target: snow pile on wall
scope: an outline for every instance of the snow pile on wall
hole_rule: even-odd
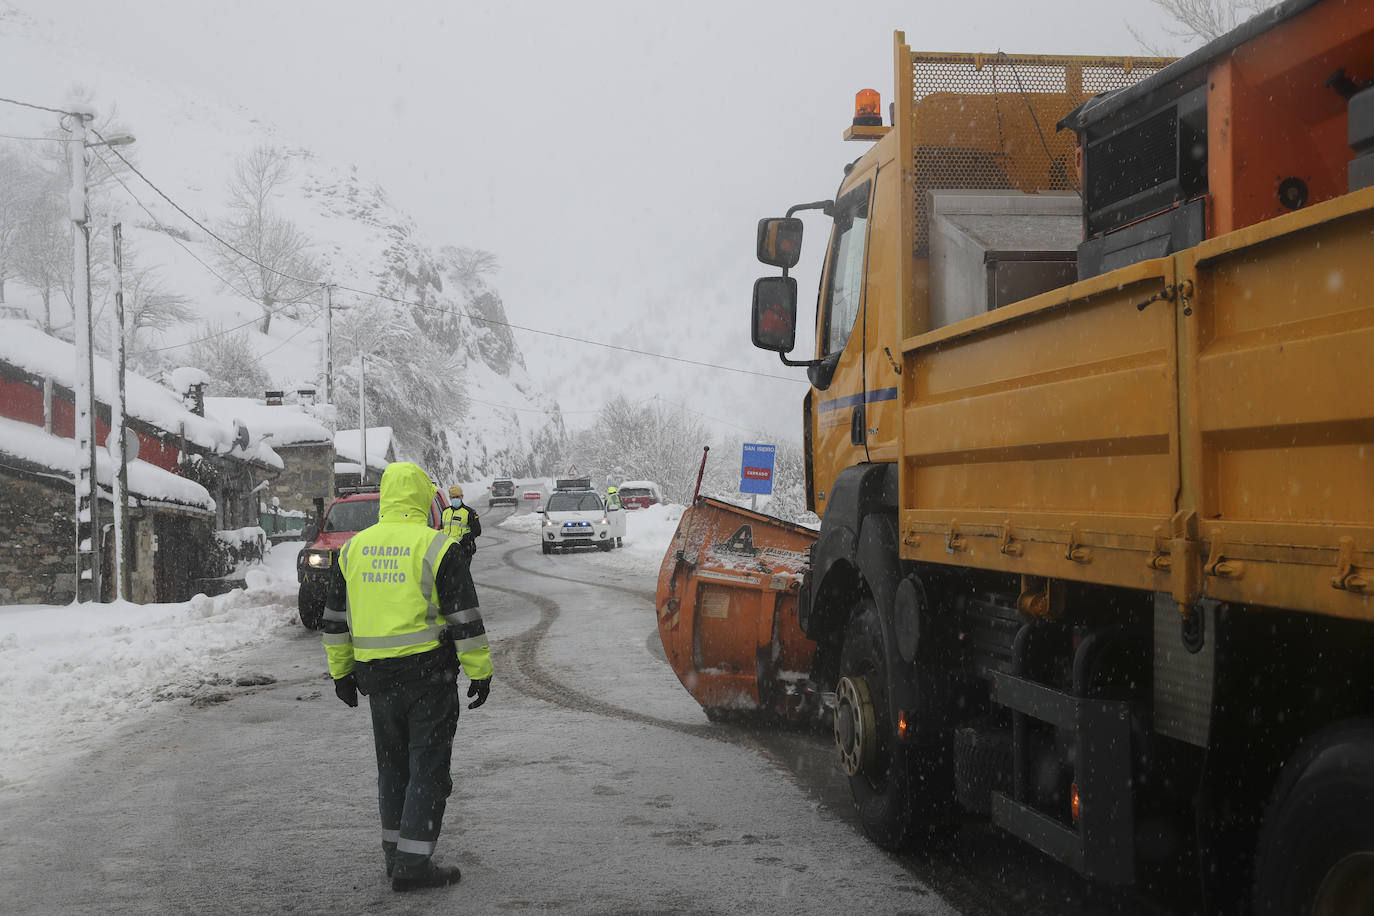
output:
[[[0,453],[55,472],[61,477],[71,480],[77,463],[76,440],[56,437],[33,425],[0,417]],[[216,504],[202,485],[141,460],[134,460],[126,466],[130,495],[139,499],[203,509],[212,512]],[[96,448],[98,483],[108,491],[112,487],[114,463],[102,445]]]

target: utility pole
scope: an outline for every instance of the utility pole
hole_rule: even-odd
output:
[[[325,327],[323,365],[324,369],[323,381],[324,404],[332,403],[332,292],[333,284],[325,284]]]
[[[70,114],[72,139],[69,143],[73,192],[69,195],[70,215],[73,225],[73,302],[77,367],[74,391],[74,439],[76,444],[75,487],[77,570],[76,600],[100,600],[100,534],[95,444],[95,412],[93,408],[94,372],[91,307],[89,283],[88,220],[86,177],[86,124],[93,116],[87,112]]]
[[[127,475],[129,455],[126,445],[126,390],[125,386],[126,356],[124,309],[122,282],[122,225],[116,222],[112,228],[112,239],[114,263],[114,336],[112,352],[114,398],[111,413],[111,432],[107,445],[114,444],[110,454],[116,463],[112,491],[114,534],[114,567],[113,571],[116,600],[129,600],[127,549]]]
[[[359,415],[360,437],[362,455],[360,479],[360,486],[366,486],[366,481],[368,468],[367,457],[367,426],[365,396],[365,355],[360,353],[359,358]]]

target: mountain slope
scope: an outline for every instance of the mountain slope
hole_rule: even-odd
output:
[[[173,84],[139,75],[138,65],[104,48],[74,48],[61,42],[41,16],[0,2],[0,67],[9,97],[62,107],[79,84],[98,112],[97,129],[133,133],[138,142],[118,149],[178,207],[169,203],[106,148],[91,149],[93,289],[100,342],[109,340],[110,286],[108,225],[118,219],[125,228],[126,285],[132,272],[149,271],[152,287],[184,303],[177,321],[135,332],[138,363],[147,372],[204,362],[225,342],[241,344],[248,364],[257,358],[273,388],[324,388],[325,282],[333,284],[333,399],[340,428],[358,425],[359,354],[366,358],[368,424],[394,426],[399,456],[422,461],[436,477],[471,479],[489,475],[533,473],[564,435],[559,405],[532,380],[508,327],[490,262],[476,253],[437,244],[356,169],[290,143],[281,130],[244,111]],[[274,149],[285,176],[265,201],[272,214],[293,224],[308,242],[305,252],[315,270],[289,303],[275,303],[267,334],[257,330],[264,309],[232,262],[235,255],[209,233],[232,238],[229,182],[239,161],[260,147]],[[58,116],[0,104],[0,134],[37,137],[53,131]],[[42,318],[38,291],[12,279],[6,285],[8,305]],[[41,159],[42,143],[0,140],[8,149],[60,169],[54,158]],[[59,294],[53,317],[56,333],[70,337],[70,311]],[[219,394],[255,392],[225,390],[230,380],[221,378]]]

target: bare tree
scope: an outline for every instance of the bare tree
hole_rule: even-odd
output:
[[[273,212],[271,203],[290,177],[289,162],[281,151],[271,147],[259,147],[239,161],[228,185],[230,207],[234,214],[226,229],[227,240],[238,250],[221,253],[222,266],[250,295],[262,304],[263,316],[258,329],[265,334],[270,328],[272,317],[282,307],[292,305],[316,293],[318,289],[318,269],[309,254],[310,240],[295,224]]]
[[[591,427],[575,436],[569,451],[571,460],[598,480],[609,474],[626,479],[649,479],[659,483],[670,501],[683,502],[690,500],[702,447],[711,443],[712,438],[702,422],[693,414],[675,405],[666,405],[656,400],[643,404],[635,404],[618,395],[604,406]]]
[[[195,318],[190,299],[169,290],[156,268],[138,266],[131,246],[125,245],[123,287],[126,356],[131,364],[141,369],[155,370],[161,362],[152,346],[154,334]],[[108,348],[113,335],[109,328],[113,318],[112,297],[106,295],[106,301],[95,318],[107,330],[97,338],[102,351]]]
[[[30,160],[10,150],[0,149],[0,304],[5,302],[5,281],[17,275],[17,254],[22,238],[22,231],[31,201],[38,193],[38,188],[42,181],[42,173]]]
[[[206,324],[204,338],[192,346],[191,363],[203,369],[210,377],[207,393],[217,396],[260,397],[271,384],[270,377],[262,365],[246,333],[226,333],[218,324]]]
[[[1181,41],[1188,45],[1210,41],[1232,30],[1241,23],[1275,4],[1278,0],[1150,0],[1169,20],[1163,27],[1164,33],[1172,39]],[[1161,48],[1145,38],[1137,28],[1127,25],[1133,36],[1149,53],[1158,56],[1170,56],[1173,52],[1166,48]]]
[[[50,181],[24,202],[19,218],[19,228],[12,256],[15,277],[36,290],[40,295],[43,306],[43,327],[46,332],[53,331],[52,296],[55,290],[64,295],[69,303],[71,298],[72,262],[72,228],[59,190]]]
[[[495,254],[486,250],[452,246],[444,246],[440,251],[440,256],[447,265],[447,277],[464,288],[471,290],[485,287],[485,277],[499,271],[499,262]]]

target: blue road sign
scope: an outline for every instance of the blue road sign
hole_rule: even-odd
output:
[[[743,448],[740,492],[770,496],[773,490],[773,474],[776,446],[768,444],[746,443]]]

